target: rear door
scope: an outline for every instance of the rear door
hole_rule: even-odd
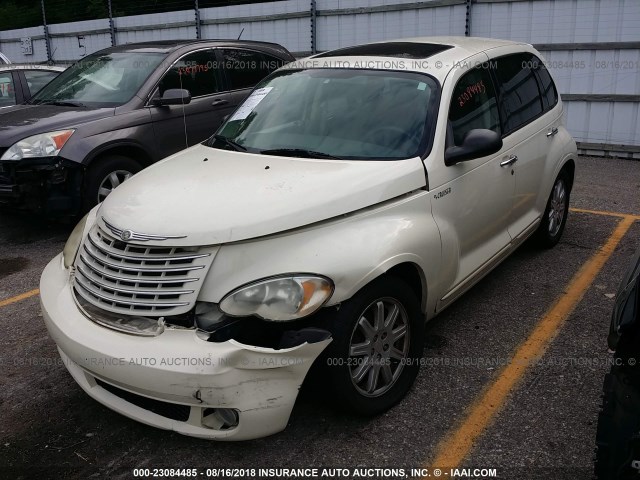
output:
[[[545,167],[550,144],[548,134],[552,128],[550,115],[545,115],[546,109],[540,92],[538,76],[536,72],[539,62],[533,54],[521,52],[494,57],[492,61],[498,86],[501,112],[504,145],[517,160],[512,166],[515,177],[515,191],[513,207],[508,220],[508,231],[513,239],[521,238],[535,227],[544,210],[548,192],[541,192],[545,173]],[[544,198],[544,202],[540,203],[541,194]],[[509,50],[514,47],[504,47]]]
[[[225,90],[223,78],[214,49],[209,48],[189,53],[183,56],[170,67],[160,81],[151,98],[160,98],[167,89],[185,89],[189,91],[192,98],[190,103],[186,105],[159,106],[149,105],[157,144],[162,158],[185,148],[201,142],[213,134],[224,118],[232,109]]]

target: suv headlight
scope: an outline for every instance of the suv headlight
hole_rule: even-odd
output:
[[[23,158],[53,157],[58,155],[63,147],[74,132],[74,129],[68,129],[40,134],[25,138],[17,142],[8,149],[2,156],[0,160],[19,160]]]
[[[91,212],[82,218],[73,230],[66,243],[63,250],[63,259],[64,267],[68,269],[74,262],[82,240],[85,227],[88,218]]]
[[[226,314],[232,316],[249,316],[254,315],[267,320],[284,321],[298,319],[311,314],[316,311],[326,303],[332,295],[334,288],[333,284],[329,279],[315,275],[296,274],[262,280],[237,289],[224,297],[220,304],[220,309]]]

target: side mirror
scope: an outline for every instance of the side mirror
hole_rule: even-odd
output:
[[[161,98],[157,98],[153,100],[153,104],[157,106],[182,105],[185,104],[189,104],[191,100],[191,95],[189,91],[185,89],[167,89],[164,93]]]
[[[467,161],[483,157],[498,152],[502,147],[503,143],[499,134],[491,130],[485,129],[472,129],[465,135],[462,146],[455,146],[447,148],[444,155],[446,166],[451,166],[461,162]]]

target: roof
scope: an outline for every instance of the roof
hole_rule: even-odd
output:
[[[378,56],[402,58],[419,59],[427,58],[431,56],[453,47],[449,45],[438,43],[415,42],[405,41],[389,41],[391,42],[374,43],[348,47],[325,52],[314,56],[314,58],[322,58],[344,56]]]
[[[431,37],[419,37],[403,39],[404,42],[425,43],[439,43],[451,45],[454,49],[453,53],[466,57],[494,48],[511,45],[526,45],[526,43],[507,40],[479,37],[451,36],[433,36]]]
[[[290,63],[285,68],[363,68],[387,70],[401,70],[428,73],[442,81],[446,76],[453,66],[476,54],[504,46],[521,45],[525,51],[533,48],[528,44],[504,40],[475,37],[449,36],[438,36],[436,37],[426,37],[408,38],[372,43],[329,51]]]

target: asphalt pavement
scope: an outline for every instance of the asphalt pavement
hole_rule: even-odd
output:
[[[43,324],[36,292],[41,272],[48,261],[61,250],[72,226],[44,218],[0,212],[0,476],[7,478],[133,478],[134,468],[199,468],[203,478],[207,468],[403,468],[410,477],[412,468],[424,467],[431,476],[444,444],[458,449],[475,407],[487,408],[489,421],[474,426],[476,434],[461,462],[459,468],[495,469],[500,479],[564,478],[580,480],[591,478],[597,416],[603,377],[608,369],[606,338],[617,285],[640,241],[640,219],[629,227],[581,295],[574,309],[556,330],[548,331],[549,343],[544,355],[527,365],[502,400],[490,394],[492,386],[508,377],[513,355],[529,338],[556,303],[573,291],[577,273],[602,250],[625,215],[640,215],[640,161],[580,157],[571,202],[572,209],[562,241],[552,250],[538,250],[527,242],[481,282],[428,325],[423,369],[407,398],[392,410],[375,418],[355,417],[332,409],[304,387],[286,430],[269,438],[237,443],[220,443],[194,439],[143,425],[113,412],[88,397],[69,376]],[[453,478],[443,469],[442,478]]]

